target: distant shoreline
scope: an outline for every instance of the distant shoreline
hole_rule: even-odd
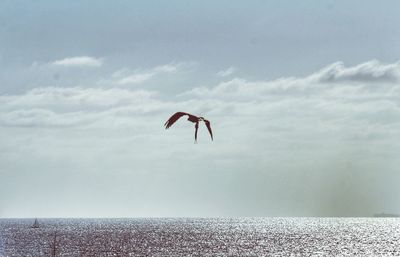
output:
[[[378,214],[374,214],[373,217],[389,217],[393,218],[396,217],[400,217],[400,215],[398,214],[384,213],[380,213]]]

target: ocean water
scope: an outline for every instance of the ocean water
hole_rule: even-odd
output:
[[[400,256],[400,218],[394,218],[231,218],[227,219],[211,218],[161,218],[159,219],[39,219],[40,228],[32,228],[33,219],[0,219],[0,256],[183,256],[366,256]]]

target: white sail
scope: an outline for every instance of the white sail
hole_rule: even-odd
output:
[[[32,228],[39,228],[39,223],[37,219],[35,219],[34,224],[33,222]]]

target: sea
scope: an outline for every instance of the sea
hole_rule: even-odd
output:
[[[136,218],[132,219],[38,219],[39,227],[33,228],[34,219],[0,219],[0,256],[36,256],[97,256],[220,256],[400,256],[400,218]]]

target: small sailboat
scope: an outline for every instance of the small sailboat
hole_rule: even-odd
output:
[[[39,223],[37,219],[38,218],[36,218],[32,226],[32,228],[39,228]]]

